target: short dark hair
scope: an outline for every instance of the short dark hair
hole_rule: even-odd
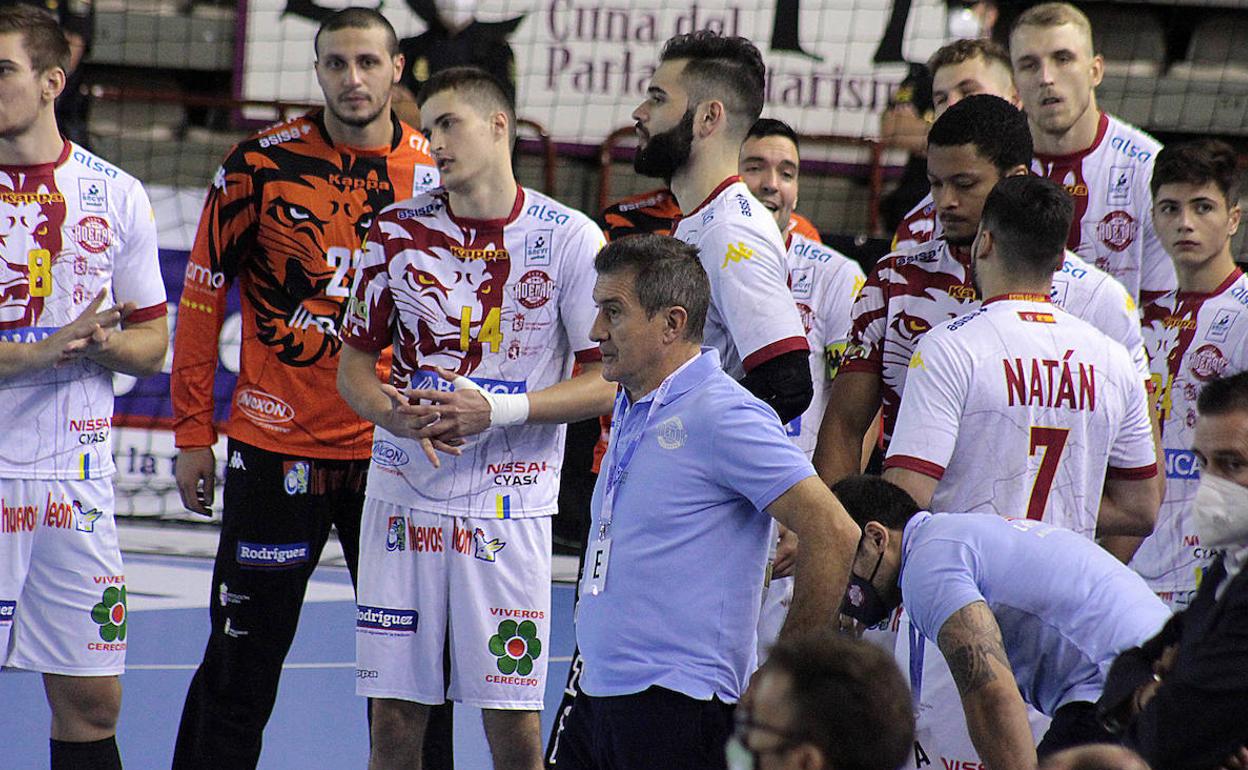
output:
[[[0,8],[0,33],[17,33],[21,35],[24,49],[31,61],[32,70],[38,74],[58,67],[68,73],[70,58],[69,43],[57,20],[47,12],[26,4],[17,3]]]
[[[758,119],[763,109],[766,68],[761,53],[751,41],[743,37],[723,36],[707,29],[671,37],[665,44],[660,55],[660,62],[680,59],[689,60],[680,78],[689,94],[689,107],[708,99],[717,99],[723,102],[731,118],[729,124],[734,133],[744,138],[747,131]]]
[[[922,507],[902,488],[877,476],[860,474],[846,477],[832,486],[831,490],[845,508],[853,520],[862,528],[870,521],[876,521],[891,530],[903,530],[906,524]]]
[[[977,94],[962,99],[945,111],[933,124],[928,135],[928,146],[952,147],[973,144],[978,154],[990,161],[1002,173],[1020,165],[1029,168],[1033,154],[1033,143],[1026,116],[1009,102],[995,95]]]
[[[941,47],[929,58],[927,66],[929,71],[933,76],[942,67],[965,62],[980,57],[988,64],[997,63],[1012,75],[1012,66],[1007,50],[1000,44],[988,38],[970,38],[956,40]]]
[[[985,198],[981,219],[982,229],[991,231],[996,251],[1010,268],[1028,277],[1037,278],[1048,275],[1061,266],[1075,208],[1073,198],[1062,185],[1044,177],[1020,175],[1002,178]]]
[[[747,133],[746,139],[755,138],[764,138],[772,136],[779,136],[788,139],[800,150],[800,144],[798,134],[787,122],[771,118],[759,118],[751,127]]]
[[[1248,372],[1241,372],[1227,377],[1215,379],[1205,384],[1197,398],[1197,411],[1201,416],[1223,415],[1237,411],[1248,412]]]
[[[379,28],[385,31],[387,53],[392,57],[400,53],[398,38],[392,25],[380,12],[372,8],[360,7],[348,7],[333,13],[321,23],[314,38],[314,49],[319,59],[319,42],[323,33],[347,29],[364,29]]]
[[[665,309],[678,306],[684,308],[687,314],[685,340],[701,341],[710,298],[710,284],[698,256],[697,248],[669,236],[650,234],[638,234],[612,241],[596,255],[593,268],[600,274],[616,273],[628,270],[634,271],[634,290],[641,306],[649,318]]]
[[[1156,157],[1150,185],[1154,199],[1162,185],[1173,183],[1200,185],[1213,182],[1223,194],[1228,208],[1237,204],[1239,199],[1240,183],[1235,150],[1225,142],[1214,139],[1203,139],[1184,143],[1165,146]]]
[[[483,112],[503,111],[508,119],[510,139],[514,145],[516,134],[516,110],[514,101],[505,85],[495,76],[483,69],[472,66],[460,66],[444,69],[434,74],[424,82],[416,96],[417,107],[423,108],[426,102],[434,96],[445,91],[453,90],[458,92]]]
[[[913,707],[908,685],[892,656],[871,643],[827,631],[822,631],[778,642],[772,647],[763,671],[784,671],[790,678],[790,696],[794,717],[788,729],[820,749],[831,767],[841,770],[873,770],[901,767],[913,749],[914,731]]]

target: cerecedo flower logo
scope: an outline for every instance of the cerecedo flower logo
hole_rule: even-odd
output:
[[[525,677],[532,672],[534,660],[541,656],[541,644],[537,636],[537,628],[534,622],[526,620],[518,624],[513,620],[504,620],[499,624],[497,633],[489,639],[489,651],[497,657],[497,668],[503,675],[515,674]]]
[[[109,586],[103,593],[101,602],[97,603],[91,610],[91,616],[94,622],[100,625],[99,633],[102,640],[106,642],[125,641],[126,637],[127,612],[126,607],[126,592],[124,587]]]

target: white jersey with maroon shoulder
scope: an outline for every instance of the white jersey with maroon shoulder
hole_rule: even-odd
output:
[[[936,209],[933,197],[929,191],[922,200],[905,215],[899,223],[894,233],[892,249],[898,251],[931,241],[941,237],[943,231],[936,213]]]
[[[154,214],[147,195],[138,179],[68,141],[56,163],[27,166],[0,166],[0,341],[33,343],[50,335],[82,313],[102,288],[108,293],[101,308],[130,301],[138,308],[126,320],[132,324],[165,316],[166,298],[159,265]],[[7,427],[0,441],[0,477],[31,479],[94,479],[113,475],[111,432],[113,409],[112,371],[86,359],[35,372],[0,378],[0,422]]]
[[[787,285],[786,251],[781,233],[772,216],[737,177],[733,175],[720,184],[703,203],[679,220],[672,236],[697,247],[711,286],[711,305],[706,319],[703,342],[719,351],[724,370],[737,380],[756,366],[786,352],[809,349],[802,324]]]
[[[981,512],[1042,520],[1093,537],[1105,478],[1147,479],[1157,473],[1145,387],[1135,363],[1122,345],[1039,295],[1017,294],[988,300],[980,309],[930,331],[919,344],[911,360],[907,389],[884,467],[904,468],[938,479],[931,510]]]
[[[1166,472],[1165,496],[1153,532],[1138,549],[1130,565],[1172,606],[1186,603],[1197,587],[1200,573],[1209,563],[1213,554],[1201,546],[1190,516],[1201,474],[1193,447],[1197,397],[1205,382],[1248,370],[1248,279],[1238,268],[1212,293],[1171,292],[1145,306],[1143,333],[1151,361],[1155,404],[1159,413]]]
[[[912,354],[921,337],[932,328],[979,308],[980,302],[971,278],[969,253],[951,248],[944,238],[889,254],[873,267],[853,307],[850,338],[841,371],[879,374],[885,447],[892,438]],[[1052,300],[1123,344],[1133,355],[1141,380],[1149,377],[1135,304],[1119,282],[1067,251],[1062,268],[1054,273]]]
[[[796,303],[811,351],[810,364],[814,394],[810,405],[804,413],[786,425],[786,432],[810,458],[813,454],[828,394],[828,385],[837,374],[848,341],[851,305],[865,282],[865,274],[857,263],[830,247],[795,233],[790,236],[787,256],[790,290]]]
[[[533,190],[519,188],[513,212],[504,220],[470,220],[453,215],[445,190],[422,194],[384,209],[369,231],[343,333],[345,343],[374,353],[393,343],[391,382],[396,388],[452,388],[430,368],[436,364],[471,378],[484,388],[501,394],[539,391],[570,376],[574,356],[582,362],[599,361],[598,347],[588,337],[595,316],[593,259],[605,240],[600,229],[585,215]],[[370,497],[442,515],[508,518],[546,516],[555,513],[565,429],[562,425],[523,425],[488,430],[470,439],[459,457],[442,456],[440,469],[431,468],[418,443],[376,428],[367,492]]]
[[[1139,303],[1176,289],[1177,280],[1172,263],[1155,232],[1152,219],[1150,182],[1155,158],[1162,145],[1145,132],[1103,112],[1092,147],[1080,152],[1063,156],[1036,155],[1032,164],[1032,172],[1063,185],[1074,198],[1076,208],[1067,246],[1084,259],[1118,279]]]

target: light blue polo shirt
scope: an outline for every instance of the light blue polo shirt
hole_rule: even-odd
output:
[[[934,514],[923,512],[914,516],[904,528],[900,582],[904,603],[914,625],[926,637],[934,641],[947,618],[975,601],[985,601],[995,616],[1014,675],[1024,700],[1049,717],[1069,701],[1095,701],[1100,697],[1108,670],[1117,654],[1155,635],[1171,615],[1141,577],[1093,542],[1074,532],[1031,520],[1008,520],[993,514]]]
[[[584,661],[580,687],[591,696],[613,696],[637,693],[655,684],[700,700],[738,701],[756,665],[756,634],[771,518],[761,511],[798,482],[816,473],[804,454],[788,439],[776,413],[721,370],[717,351],[704,347],[701,354],[672,375],[665,399],[648,421],[645,416],[654,392],[629,405],[614,427],[592,500],[591,546],[599,534],[606,481],[617,454],[641,433],[641,439],[617,491],[610,531],[611,547],[604,589],[595,597],[583,582],[576,624],[577,641]]]

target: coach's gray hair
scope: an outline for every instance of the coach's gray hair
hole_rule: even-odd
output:
[[[709,281],[699,259],[697,248],[668,236],[641,234],[626,237],[612,242],[602,249],[595,258],[594,267],[599,274],[619,273],[628,270],[634,272],[634,290],[641,306],[649,318],[670,307],[682,307],[688,314],[684,337],[687,341],[701,341],[710,298]]]

